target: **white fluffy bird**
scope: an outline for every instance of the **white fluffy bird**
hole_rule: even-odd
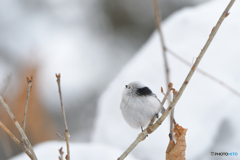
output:
[[[163,114],[165,110],[162,106],[160,101],[152,91],[147,87],[140,82],[136,81],[134,81],[125,86],[125,88],[122,95],[122,100],[120,106],[122,113],[123,116],[126,121],[131,127],[136,128],[141,128],[143,132],[143,127],[145,127],[150,121],[152,119],[154,115],[158,115],[160,111],[160,109]]]

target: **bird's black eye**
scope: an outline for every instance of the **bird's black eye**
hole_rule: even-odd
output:
[[[126,85],[124,86],[128,89],[130,89],[130,86]]]

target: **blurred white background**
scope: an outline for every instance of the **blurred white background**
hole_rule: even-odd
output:
[[[132,58],[151,35],[155,28],[155,22],[152,1],[140,0],[91,0],[87,1],[79,0],[71,0],[67,1],[59,0],[38,0],[34,1],[28,0],[17,1],[11,0],[0,0],[0,92],[9,103],[16,100],[16,105],[11,107],[19,108],[18,103],[20,95],[25,98],[27,96],[21,92],[27,89],[25,80],[26,76],[34,75],[34,84],[32,94],[29,98],[36,96],[31,100],[34,104],[38,103],[41,108],[41,114],[47,117],[51,123],[49,132],[50,136],[37,141],[33,134],[30,137],[35,144],[48,140],[59,139],[55,134],[55,132],[63,133],[64,129],[61,113],[57,87],[55,73],[61,73],[62,77],[61,85],[62,83],[63,100],[66,110],[66,115],[71,135],[71,141],[76,142],[88,142],[91,140],[95,123],[97,103],[99,97],[127,62],[131,60]],[[159,0],[159,7],[164,20],[176,11],[182,8],[197,5],[208,0]],[[11,151],[7,153],[4,146],[8,143],[1,140],[0,147],[0,159],[5,159],[22,151],[9,139],[9,147]],[[27,121],[27,125],[30,134],[31,130],[38,129],[44,130],[46,126],[40,122],[37,126]],[[41,117],[32,116],[29,110],[29,121],[41,121]],[[169,35],[169,42],[175,42],[176,46],[181,39],[175,39]],[[181,19],[184,25],[191,25],[191,21]],[[230,77],[223,80],[230,82],[235,82]],[[21,117],[23,116],[23,112],[15,112]],[[11,123],[10,118],[4,121]],[[220,16],[222,9],[216,14]],[[158,63],[162,63],[161,55]],[[0,120],[4,115],[0,113]],[[40,115],[40,110],[35,113]],[[31,106],[33,111],[37,109]],[[0,136],[4,132],[0,130]],[[1,106],[0,111],[4,111]],[[203,46],[203,43],[198,45]],[[205,29],[209,32],[208,28]],[[165,85],[165,83],[159,85]]]

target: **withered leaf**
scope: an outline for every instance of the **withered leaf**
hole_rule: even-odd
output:
[[[173,140],[170,140],[168,147],[166,151],[166,160],[185,160],[185,156],[186,144],[185,138],[187,130],[188,129],[185,129],[181,126],[175,123],[175,127],[174,127],[173,131],[175,135],[174,136],[176,140],[176,145]]]

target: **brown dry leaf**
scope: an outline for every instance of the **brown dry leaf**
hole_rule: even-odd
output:
[[[175,145],[174,141],[170,140],[168,147],[166,151],[166,160],[185,160],[185,155],[186,145],[185,138],[187,130],[188,129],[184,129],[181,125],[180,127],[179,125],[175,123],[175,129],[174,127],[173,131],[175,134],[176,143]]]

